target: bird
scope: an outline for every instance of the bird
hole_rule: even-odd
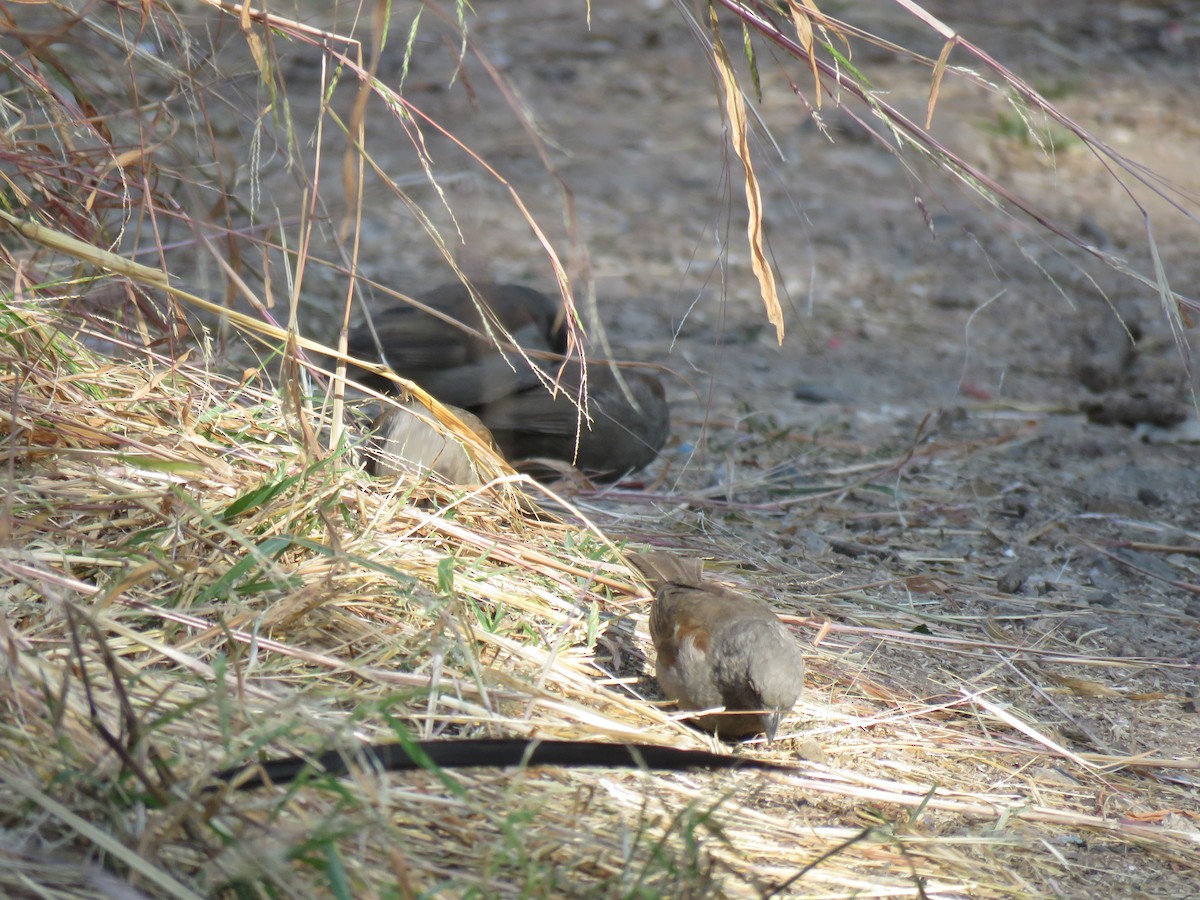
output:
[[[650,632],[656,651],[656,676],[663,693],[685,710],[711,710],[723,707],[724,711],[699,716],[693,723],[725,739],[735,739],[763,733],[773,742],[782,718],[790,712],[803,691],[804,658],[792,634],[763,602],[703,578],[701,562],[662,551],[627,555],[629,561],[655,591],[650,617]]]
[[[435,426],[433,413],[414,399],[387,404],[373,424],[372,435],[367,442],[367,471],[375,476],[396,476],[409,467],[434,473],[451,484],[476,484],[481,481],[474,461],[461,442]],[[465,410],[447,407],[460,421],[474,432],[485,445],[491,446],[493,442],[490,434],[476,416]]]
[[[385,363],[398,375],[416,382],[442,403],[468,409],[539,384],[539,377],[504,337],[505,331],[523,351],[565,352],[567,345],[566,312],[560,300],[523,285],[480,282],[468,285],[452,281],[415,298],[438,315],[404,302],[385,307],[348,335],[349,356]],[[383,376],[355,367],[350,373],[356,381],[381,392],[395,393],[399,386]],[[507,347],[503,354],[489,335],[493,334]]]
[[[471,289],[459,281],[438,287],[416,298],[438,315],[403,302],[386,308],[348,336],[348,353],[362,359],[380,359],[399,375],[414,381],[439,401],[475,413],[490,430],[500,451],[511,462],[541,458],[568,462],[596,479],[610,482],[653,461],[669,436],[669,414],[662,382],[649,372],[625,373],[619,379],[607,363],[569,364],[559,373],[559,364],[542,357],[565,353],[567,346],[566,312],[560,300],[523,285],[478,282]],[[485,321],[506,330],[517,347],[536,352],[529,360],[518,358],[510,345],[504,354],[487,336]],[[397,392],[397,384],[381,376],[358,368],[352,374],[357,381],[382,392]],[[578,404],[586,372],[588,417],[581,417]],[[550,469],[527,465],[522,468],[540,476]]]
[[[669,411],[662,382],[652,373],[623,370],[619,380],[609,364],[592,362],[585,367],[569,364],[560,376],[551,370],[545,374],[559,380],[555,394],[541,384],[479,406],[476,411],[509,462],[546,458],[570,462],[584,474],[602,481],[613,481],[654,461],[669,435]],[[586,408],[591,424],[580,413],[581,386],[585,371],[587,381]]]

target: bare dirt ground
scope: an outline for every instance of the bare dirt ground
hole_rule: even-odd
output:
[[[915,160],[927,183],[915,184],[889,150],[860,137],[832,104],[822,113],[827,137],[789,96],[778,68],[762,63],[765,101],[756,108],[770,132],[758,142],[772,252],[788,297],[786,340],[778,347],[748,268],[741,183],[721,149],[722,126],[708,64],[673,9],[609,3],[593,10],[592,22],[530,2],[483,9],[473,37],[520,92],[574,198],[598,296],[597,313],[617,354],[669,366],[676,435],[637,509],[656,520],[665,516],[725,559],[750,559],[781,575],[837,573],[844,584],[871,554],[889,558],[888,575],[971,576],[993,610],[1062,635],[1077,617],[1099,653],[1196,664],[1196,600],[1191,556],[1198,486],[1186,430],[1154,429],[1161,416],[1188,415],[1187,380],[1155,292],[1001,214]],[[1097,14],[1092,5],[1064,3],[1047,23],[1043,9],[1017,4],[991,20],[984,5],[954,4],[950,21],[1036,84],[1061,84],[1058,106],[1127,155],[1187,191],[1197,186],[1193,43],[1173,55],[1152,43],[1156,31],[1177,25],[1168,10],[1145,9],[1142,30],[1129,34],[1121,5]],[[934,131],[1062,222],[1148,274],[1150,262],[1140,214],[1078,141],[1050,156],[1031,141],[1006,134],[1007,103],[952,87],[942,97]],[[456,47],[419,46],[408,76],[409,97],[510,181],[567,256],[559,197],[509,107],[474,66],[449,89]],[[416,291],[446,279],[447,271],[395,198],[369,189],[362,270],[382,283]],[[497,278],[552,288],[553,276],[535,237],[496,186],[473,186],[474,248]],[[1173,286],[1186,295],[1197,280],[1193,225],[1153,205],[1154,238]],[[920,115],[928,93],[927,71],[874,56],[892,104]],[[1134,405],[1133,427],[1090,423],[1082,408],[1115,408],[1086,384],[1092,370],[1102,387],[1150,393],[1162,403]],[[391,176],[421,172],[410,146],[376,149]],[[893,39],[917,39],[898,9],[865,24]],[[467,167],[435,134],[429,141],[441,173],[453,176]],[[1135,355],[1109,305],[1141,331]],[[851,538],[867,547],[857,561],[828,543]],[[1170,667],[1155,672],[1183,688],[1196,672]],[[380,111],[371,126],[394,137],[398,124]],[[654,498],[671,490],[698,500],[683,506]],[[412,192],[429,208],[433,192],[418,183]],[[844,487],[868,473],[876,490]],[[834,505],[803,498],[827,490]],[[930,210],[927,226],[913,194]],[[1128,542],[1164,546],[1138,552]]]
[[[803,621],[806,638],[820,638],[797,740],[816,740],[827,764],[888,773],[854,728],[824,719],[840,693],[866,671],[895,673],[885,690],[934,703],[977,689],[1054,729],[1053,739],[1072,752],[1195,760],[1198,749],[1200,490],[1188,428],[1161,426],[1194,418],[1182,362],[1156,292],[991,206],[910,152],[898,157],[870,139],[831,102],[814,116],[787,83],[812,97],[808,73],[760,47],[763,91],[755,146],[773,256],[786,296],[786,341],[777,345],[749,269],[740,168],[727,151],[716,86],[706,57],[671,5],[628,1],[592,5],[590,26],[579,8],[519,0],[481,6],[471,37],[512,84],[576,205],[581,244],[570,249],[560,195],[508,101],[473,60],[452,80],[459,47],[449,32],[426,20],[408,73],[404,95],[508,179],[578,275],[594,277],[598,316],[618,356],[669,366],[675,433],[662,461],[627,490],[579,500],[613,534],[681,547],[745,567],[745,576]],[[1124,155],[1194,196],[1200,186],[1197,69],[1200,24],[1183,4],[928,3],[929,8],[1050,96],[1057,106]],[[1062,139],[1051,152],[1029,137],[1006,98],[951,79],[940,96],[933,133],[1068,228],[1147,275],[1153,268],[1140,210],[1082,142]],[[402,204],[384,191],[368,190],[361,270],[376,280],[413,292],[447,280],[449,274]],[[470,188],[472,250],[497,278],[553,288],[547,257],[498,184],[484,180]],[[1062,883],[1027,872],[1031,892],[1079,896],[1117,880],[1121,895],[1189,896],[1194,882],[1134,852],[1112,861],[1109,847],[1081,843],[1057,849]],[[1188,296],[1197,282],[1196,225],[1139,187],[1171,286]],[[867,47],[855,59],[892,104],[920,121],[929,91],[929,70]],[[436,216],[438,203],[396,118],[376,107],[367,142],[393,179],[411,173],[412,196]],[[831,4],[825,10],[936,57],[939,45],[897,6]],[[470,166],[449,140],[426,128],[431,157],[447,182]],[[288,54],[290,99],[303,116],[305,79],[318,57]],[[891,641],[836,627],[849,608],[893,633]],[[1147,785],[1159,779],[1198,787],[1189,771],[1146,770]],[[992,653],[955,652],[954,635],[990,642]],[[379,71],[392,84],[402,75],[398,47]],[[1124,800],[1096,795],[1095,808],[1117,815]],[[1139,336],[1135,354],[1113,307]],[[1194,809],[1176,824],[1196,835]]]

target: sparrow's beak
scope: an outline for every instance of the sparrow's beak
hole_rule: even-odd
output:
[[[765,732],[769,742],[773,742],[780,724],[784,715],[783,711],[776,711],[765,716]]]

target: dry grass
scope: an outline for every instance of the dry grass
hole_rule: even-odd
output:
[[[29,882],[84,892],[102,867],[153,893],[222,892],[386,894],[398,883],[411,892],[649,895],[706,892],[752,895],[789,881],[804,896],[1041,894],[1056,876],[1071,879],[1071,848],[1100,845],[1188,872],[1200,865],[1193,788],[1170,773],[1195,768],[1194,758],[1073,752],[1053,729],[1021,712],[1030,673],[1063,704],[1137,704],[1148,722],[1167,715],[1179,696],[1135,697],[1105,686],[1146,668],[1144,661],[1092,658],[1050,638],[1027,647],[996,623],[932,616],[844,586],[828,596],[782,589],[773,598],[815,643],[810,691],[786,740],[764,753],[797,763],[796,776],[523,771],[320,777],[287,790],[207,795],[215,771],[257,758],[353,747],[357,741],[506,735],[699,745],[700,738],[669,720],[647,689],[643,606],[629,603],[628,573],[600,534],[551,519],[534,520],[507,501],[503,485],[464,495],[428,484],[367,479],[344,458],[306,453],[272,393],[150,354],[137,364],[115,362],[78,344],[52,312],[8,309],[3,400],[7,464],[4,571],[4,763],[0,772],[11,863],[0,872],[6,894]],[[930,692],[931,662],[949,654],[961,677]]]
[[[355,466],[338,399],[311,388],[299,370],[295,330],[273,322],[272,292],[288,295],[296,322],[305,268],[355,272],[353,242],[331,242],[347,256],[309,257],[321,183],[314,173],[300,227],[268,237],[237,216],[233,190],[203,216],[173,201],[201,185],[180,174],[190,153],[224,163],[212,126],[225,97],[202,89],[174,9],[151,3],[156,33],[180,39],[177,64],[99,28],[70,39],[94,51],[95,71],[48,74],[60,61],[29,24],[18,57],[28,119],[5,135],[3,163],[13,223],[40,217],[43,230],[4,231],[4,255],[12,269],[0,305],[0,450],[5,468],[0,560],[0,893],[9,896],[631,896],[982,897],[1144,889],[1150,871],[1168,893],[1195,880],[1200,864],[1193,741],[1176,727],[1181,694],[1128,687],[1174,661],[1103,658],[1052,634],[1018,631],[974,608],[935,609],[922,597],[994,598],[972,578],[867,580],[856,586],[795,583],[794,570],[769,552],[775,508],[724,508],[747,518],[772,578],[753,578],[812,646],[810,690],[779,743],[737,750],[796,764],[795,775],[523,770],[312,776],[289,788],[212,792],[214,772],[265,757],[345,750],[365,741],[513,736],[705,746],[704,740],[654,703],[642,605],[613,541],[623,535],[666,544],[663,509],[703,510],[714,499],[703,492],[641,496],[641,513],[615,492],[592,508],[605,526],[509,474],[471,492],[411,479],[371,481]],[[129,110],[150,102],[122,80],[123,60],[137,59],[202,111],[169,140],[106,109],[92,116],[81,99],[123,83]],[[1134,721],[1151,753],[1129,756],[1100,744],[1087,751],[1027,709],[1032,696],[1079,722],[1101,710]],[[219,271],[224,302],[206,306],[211,333],[172,304],[205,304],[129,260],[150,247],[165,271],[185,269],[192,285]],[[866,465],[828,465],[829,510],[846,509],[856,487],[876,489],[912,457],[904,453]],[[268,349],[239,379],[213,350],[246,336]],[[265,35],[241,18],[261,83],[282,88]],[[352,222],[371,156],[351,153],[341,207]],[[354,71],[369,72],[353,40],[329,51]],[[275,20],[292,40],[331,41],[337,36]],[[292,121],[281,113],[278,152],[297,153]],[[453,258],[442,230],[429,226],[435,244]],[[120,8],[138,22],[140,3]]]
[[[1067,703],[1135,703],[1165,713],[1180,698],[1134,698],[1103,686],[1145,666],[1140,660],[1094,659],[1050,640],[1026,647],[996,626],[990,640],[973,637],[984,623],[922,616],[844,587],[828,598],[787,589],[774,597],[814,639],[814,678],[787,740],[766,752],[783,761],[807,754],[794,776],[525,771],[312,777],[294,789],[208,795],[213,772],[257,758],[352,747],[359,741],[504,735],[700,744],[700,738],[668,720],[647,691],[643,606],[629,603],[628,574],[603,538],[587,529],[521,514],[498,488],[462,495],[429,485],[367,480],[343,458],[305,453],[272,393],[148,354],[141,364],[119,363],[81,347],[50,312],[9,308],[3,389],[7,475],[4,570],[4,762],[0,774],[10,864],[0,870],[4,892],[14,896],[30,881],[69,892],[102,891],[101,867],[152,893],[388,894],[397,883],[412,892],[650,895],[705,892],[751,895],[789,881],[805,896],[1038,894],[1057,877],[1070,877],[1072,847],[1099,844],[1185,871],[1200,865],[1192,788],[1170,776],[1195,760],[1073,752],[1017,703],[1027,671]],[[929,661],[954,653],[961,679],[929,694]]]

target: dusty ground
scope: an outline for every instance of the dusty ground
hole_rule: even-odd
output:
[[[836,552],[830,540],[852,539],[892,558],[876,575],[945,574],[976,581],[983,610],[1016,617],[1020,628],[1085,629],[1090,652],[1170,662],[1145,674],[1185,690],[1195,679],[1198,600],[1193,577],[1197,486],[1185,432],[1090,423],[1080,408],[1113,404],[1087,386],[1151,392],[1161,403],[1134,402],[1134,420],[1187,414],[1186,378],[1156,293],[979,200],[910,153],[900,161],[827,103],[824,134],[787,87],[785,71],[810,95],[806,78],[763,54],[758,163],[767,199],[769,238],[787,301],[785,342],[777,346],[749,272],[739,171],[722,152],[722,126],[707,60],[670,5],[615,2],[594,7],[591,22],[533,1],[483,8],[473,38],[518,91],[574,201],[598,297],[597,313],[619,355],[670,366],[676,437],[634,510],[656,521],[665,515],[717,557],[748,559],[781,576],[837,574],[851,584],[864,562]],[[1060,108],[1115,149],[1187,192],[1198,189],[1194,23],[1165,6],[1057,4],[1050,22],[1040,5],[945,4],[948,21],[1053,97]],[[1082,144],[1072,140],[1052,155],[1013,132],[1013,113],[1004,98],[954,81],[943,89],[934,129],[939,138],[1075,232],[1149,274],[1150,261],[1140,212]],[[427,18],[407,78],[406,96],[507,178],[573,264],[582,257],[565,239],[559,193],[507,104],[475,62],[451,85],[456,46]],[[458,184],[466,158],[427,128],[433,158],[470,230],[473,251],[497,277],[552,288],[552,273],[535,239],[496,183]],[[361,271],[386,284],[416,291],[446,279],[446,270],[397,198],[369,188]],[[1196,282],[1195,227],[1139,186],[1172,286],[1187,296]],[[858,61],[894,106],[920,119],[928,91],[928,71],[866,47]],[[439,214],[395,118],[375,108],[367,142],[393,179],[413,175],[412,197]],[[890,39],[937,50],[897,8],[854,21]],[[300,111],[315,55],[287,54],[292,103]],[[1135,356],[1109,307],[1110,301],[1141,335]],[[399,49],[386,55],[379,73],[394,84],[400,69]],[[804,495],[829,490],[834,510]],[[697,502],[657,499],[672,490]],[[1164,546],[1150,550],[1122,547],[1125,541]],[[853,488],[864,476],[883,491]]]
[[[885,627],[934,637],[927,654],[913,638],[881,643],[834,630],[815,653],[809,715],[813,723],[863,660],[895,659],[896,681],[914,696],[936,697],[987,685],[1078,752],[1194,758],[1200,745],[1195,696],[1200,660],[1200,530],[1194,444],[1152,425],[1190,414],[1183,366],[1156,294],[1026,222],[992,208],[910,152],[898,159],[828,102],[819,126],[786,82],[812,97],[808,74],[760,47],[764,96],[755,146],[775,264],[787,296],[785,342],[777,346],[748,267],[740,171],[724,148],[716,88],[704,54],[669,3],[617,2],[592,5],[590,28],[579,9],[523,0],[481,7],[472,38],[516,89],[576,207],[581,243],[566,241],[561,195],[508,104],[475,61],[451,84],[457,46],[430,18],[419,35],[404,95],[509,179],[578,276],[585,246],[598,300],[595,310],[619,355],[669,366],[675,435],[662,461],[625,494],[580,499],[614,534],[683,546],[749,567],[748,577],[806,620],[807,637],[848,609]],[[929,7],[1043,91],[1079,124],[1192,197],[1199,188],[1196,67],[1199,23],[1168,4],[957,4]],[[953,80],[944,86],[933,130],[940,139],[1069,229],[1148,274],[1151,264],[1142,214],[1081,142],[1067,140],[1050,155],[1026,137],[1004,96]],[[482,180],[467,188],[449,177],[473,247],[497,278],[553,287],[545,254],[498,184]],[[448,279],[447,270],[398,198],[372,188],[367,199],[360,269],[380,282],[416,291]],[[1197,282],[1194,224],[1137,185],[1172,286],[1187,296]],[[410,177],[412,197],[446,225],[399,123],[376,103],[367,144],[393,178]],[[920,120],[927,99],[929,70],[862,47],[857,61],[891,104]],[[827,10],[935,56],[939,46],[897,7],[837,4]],[[1074,893],[1111,876],[1103,850],[1073,849],[1065,886],[1035,882],[1037,891]],[[1132,858],[1121,883],[1155,896],[1188,894],[1187,882]],[[301,118],[317,56],[289,51],[287,81]],[[467,158],[429,128],[425,134],[440,177],[468,171]],[[1091,423],[1082,408],[1115,409],[1109,390],[1133,392],[1129,424]],[[995,658],[950,652],[936,639],[953,634],[996,641]],[[832,744],[831,764],[889,767],[875,760]],[[400,79],[400,47],[394,46],[379,71],[392,84]],[[341,280],[317,272],[309,283],[340,296]],[[1108,303],[1139,332],[1136,355]],[[1077,668],[1073,656],[1112,661],[1111,668]],[[837,732],[815,723],[800,736]]]

